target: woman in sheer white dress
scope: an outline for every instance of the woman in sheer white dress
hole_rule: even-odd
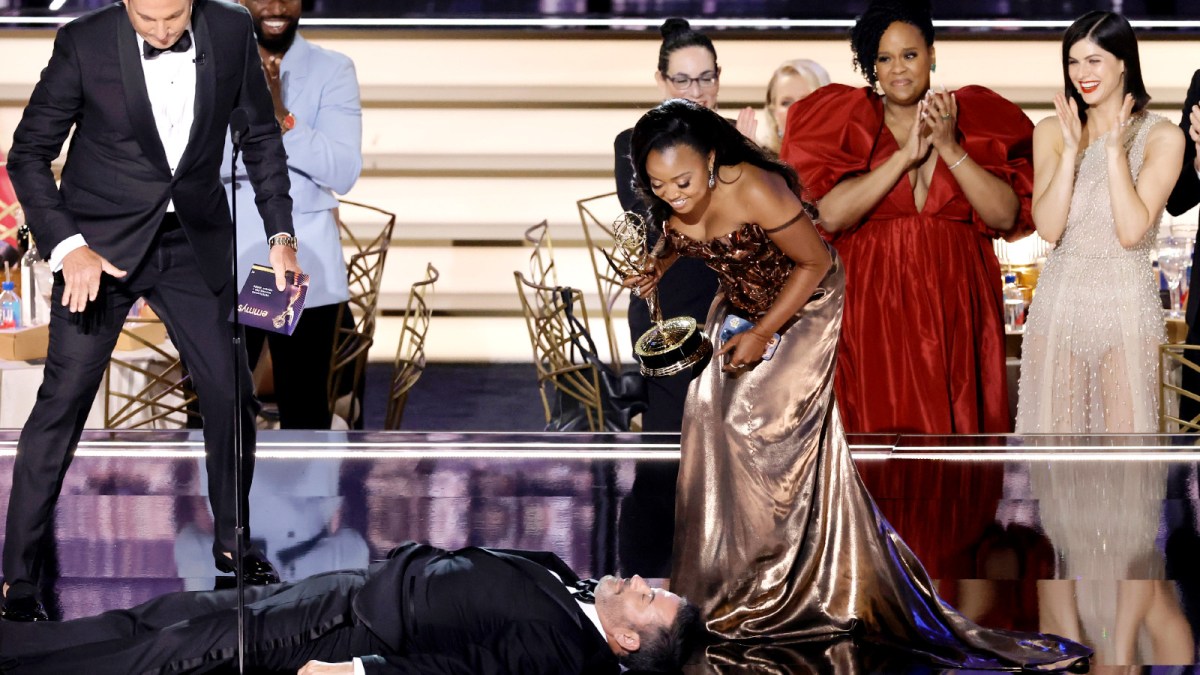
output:
[[[1067,30],[1063,42],[1064,93],[1055,95],[1055,114],[1035,127],[1033,216],[1039,235],[1056,244],[1039,279],[1024,335],[1016,427],[1017,433],[1155,433],[1158,413],[1157,358],[1165,330],[1157,276],[1149,261],[1156,244],[1159,220],[1182,163],[1185,140],[1178,126],[1144,110],[1149,98],[1142,81],[1136,38],[1128,22],[1118,14],[1097,11],[1084,15]],[[1055,579],[1039,583],[1040,629],[1087,643],[1096,650],[1096,664],[1190,664],[1195,643],[1154,543],[1166,488],[1166,465],[1147,462],[1032,462],[1029,477],[1043,529],[1057,553]]]
[[[1154,433],[1157,429],[1157,351],[1165,336],[1157,279],[1148,258],[1155,245],[1160,217],[1182,162],[1184,139],[1177,125],[1144,110],[1150,98],[1142,82],[1136,39],[1126,19],[1110,12],[1092,12],[1077,21],[1064,38],[1063,62],[1065,93],[1055,94],[1056,114],[1039,122],[1034,133],[1035,182],[1032,209],[1038,235],[1056,245],[1039,279],[1024,335],[1016,429],[1020,433]]]

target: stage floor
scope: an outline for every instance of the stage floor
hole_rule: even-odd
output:
[[[881,509],[926,565],[944,598],[984,626],[1059,632],[1077,621],[1082,640],[1097,650],[1093,672],[1133,672],[1100,668],[1103,664],[1177,666],[1194,663],[1200,623],[1200,451],[1193,438],[1164,436],[1018,437],[858,436],[851,439],[857,465]],[[332,569],[361,567],[404,540],[427,541],[444,548],[472,545],[552,550],[585,576],[614,572],[660,578],[668,575],[678,437],[673,435],[276,432],[261,433],[252,496],[251,531],[286,580]],[[212,588],[211,529],[199,436],[188,432],[90,432],[84,437],[58,503],[55,544],[47,551],[48,610],[57,617],[72,618],[141,602],[171,590]],[[766,672],[929,672],[846,644],[758,648],[754,653],[713,655]],[[0,432],[0,508],[6,509],[17,432]],[[1155,672],[1192,672],[1190,667]]]

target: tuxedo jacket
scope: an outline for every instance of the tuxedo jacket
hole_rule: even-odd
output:
[[[564,585],[579,578],[554,554],[470,548],[448,551],[422,544],[408,543],[390,552],[388,561],[375,564],[351,603],[356,617],[388,647],[388,653],[362,657],[368,675],[391,673],[442,673],[496,675],[598,675],[618,672],[619,666],[609,646]],[[553,570],[562,580],[557,579],[546,570]]]
[[[230,113],[238,107],[246,109],[250,123],[242,150],[267,235],[293,233],[286,157],[261,64],[249,13],[242,7],[219,0],[194,0],[191,22],[194,33],[196,80],[194,120],[184,153],[173,175],[156,127],[142,67],[138,39],[122,2],[79,17],[58,30],[52,53],[15,132],[7,167],[40,250],[46,257],[63,240],[80,233],[91,248],[119,268],[132,272],[146,255],[171,199],[208,285],[216,293],[228,282],[232,259],[232,222],[219,174]],[[75,128],[58,186],[50,169],[71,129]]]
[[[1200,201],[1200,180],[1195,169],[1196,148],[1189,135],[1191,109],[1200,102],[1200,69],[1194,73],[1187,95],[1180,125],[1186,138],[1184,159],[1180,175],[1167,203],[1167,211],[1173,215],[1179,215],[1195,207]],[[1200,260],[1196,256],[1200,246],[1194,250],[1186,314],[1186,320],[1189,327],[1189,343],[1194,344],[1200,343],[1200,326],[1197,322],[1197,314],[1200,308]]]
[[[367,569],[324,573],[293,583],[246,588],[247,648],[270,663],[302,663],[311,658],[309,648],[343,628],[368,631],[374,637],[352,648],[370,675],[616,675],[620,669],[610,647],[564,585],[578,579],[554,554],[469,548],[451,551],[409,542],[393,550],[388,559]],[[238,598],[235,591],[170,593],[133,608],[65,622],[3,623],[0,627],[0,671],[26,673],[76,673],[83,661],[89,665],[83,672],[122,675],[133,672],[195,672],[229,664],[234,652],[223,646],[234,632],[232,611]],[[151,632],[166,630],[153,639],[146,639]]]

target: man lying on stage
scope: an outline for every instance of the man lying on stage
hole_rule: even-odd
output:
[[[451,551],[409,542],[394,549],[385,560],[366,569],[324,573],[293,583],[246,588],[246,672],[299,672],[309,675],[366,673],[581,674],[618,673],[620,664],[635,670],[677,670],[699,625],[697,609],[679,596],[649,587],[642,578],[603,577],[592,591],[555,554],[470,548]],[[226,671],[237,662],[236,590],[171,593],[136,607],[67,622],[0,623],[0,672],[89,675]]]

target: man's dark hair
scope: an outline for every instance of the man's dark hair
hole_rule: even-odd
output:
[[[851,47],[855,66],[866,79],[870,86],[874,87],[877,82],[875,61],[878,55],[880,41],[887,30],[894,22],[901,22],[909,24],[920,30],[928,47],[934,44],[934,29],[931,16],[931,8],[928,0],[874,0],[857,20],[850,32]]]
[[[631,671],[642,672],[675,672],[680,670],[703,633],[699,609],[685,599],[679,608],[673,623],[666,627],[654,626],[639,631],[640,645],[639,649],[626,655],[620,659],[622,664]]]
[[[1124,81],[1124,93],[1132,95],[1134,102],[1133,112],[1137,113],[1144,109],[1151,99],[1145,87],[1141,70],[1137,38],[1129,22],[1122,15],[1107,11],[1096,10],[1084,14],[1071,25],[1064,34],[1062,45],[1062,65],[1066,97],[1075,99],[1081,121],[1087,123],[1087,106],[1069,74],[1070,49],[1081,40],[1088,39],[1123,62],[1125,66]]]
[[[665,76],[667,72],[669,57],[675,50],[693,46],[702,47],[711,54],[715,64],[717,60],[716,50],[710,39],[700,32],[693,30],[687,20],[680,18],[669,18],[662,25],[660,29],[662,37],[658,59],[658,71]]]

